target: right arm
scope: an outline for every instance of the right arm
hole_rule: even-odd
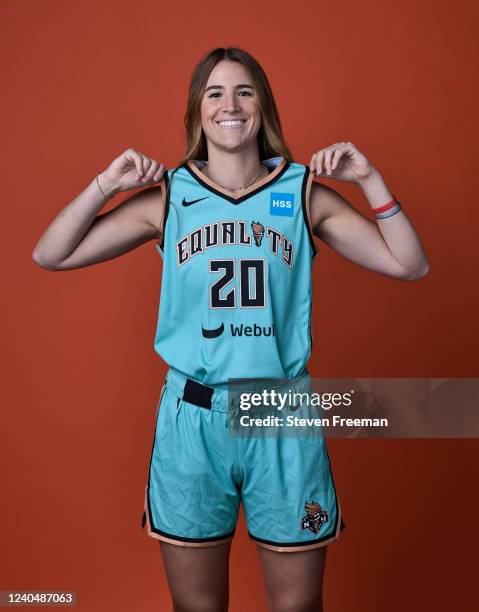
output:
[[[59,213],[44,233],[34,248],[33,259],[40,266],[51,271],[59,271],[89,266],[121,255],[150,240],[161,240],[162,236],[166,191],[163,177],[165,169],[163,165],[132,149],[129,149],[113,161],[107,169],[99,175],[100,189],[95,179],[69,204]],[[98,214],[109,198],[122,191],[158,184],[135,194],[107,213]]]

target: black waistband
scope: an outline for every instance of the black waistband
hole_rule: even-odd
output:
[[[183,396],[183,400],[201,407],[211,409],[211,402],[214,390],[213,388],[197,382],[189,378],[187,378],[184,389]]]
[[[212,403],[213,395],[215,391],[214,387],[208,386],[187,377],[183,388],[182,399],[187,402],[204,408],[211,409],[212,407]],[[243,379],[246,380],[262,380],[260,379]],[[309,375],[306,369],[304,373],[308,374],[308,381],[309,379]],[[283,387],[285,383],[282,383],[279,388]],[[276,380],[274,379],[264,379],[267,380]]]

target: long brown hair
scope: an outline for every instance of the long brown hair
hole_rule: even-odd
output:
[[[191,80],[186,111],[184,119],[186,130],[186,154],[179,164],[181,165],[192,159],[207,160],[208,156],[206,139],[201,124],[200,107],[209,76],[214,67],[222,60],[238,61],[249,71],[258,100],[261,113],[261,125],[257,136],[260,160],[281,156],[288,161],[293,162],[291,153],[285,142],[282,132],[279,116],[272,92],[266,74],[258,62],[247,52],[238,48],[229,47],[227,48],[217,48],[205,55],[195,67]]]

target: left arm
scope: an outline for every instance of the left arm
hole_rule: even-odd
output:
[[[357,264],[379,273],[406,281],[417,280],[429,274],[429,263],[419,237],[402,209],[390,217],[373,222],[356,210],[349,202],[333,189],[323,184],[312,182],[309,200],[309,212],[312,232],[337,252]],[[378,171],[369,164],[364,156],[350,143],[337,143],[331,147],[322,150],[313,156],[310,163],[310,169],[318,175],[324,170],[324,176],[355,183],[361,188],[373,210],[380,207],[393,198]]]

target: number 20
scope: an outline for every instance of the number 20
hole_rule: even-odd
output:
[[[239,268],[240,308],[256,308],[265,306],[265,268],[263,259],[239,259]],[[236,308],[236,302],[235,298],[236,290],[234,286],[224,297],[220,297],[220,291],[235,278],[235,259],[229,259],[225,260],[210,260],[209,265],[210,272],[218,272],[224,270],[224,274],[210,286],[210,308]],[[254,274],[254,296],[251,295],[250,271],[252,270]]]

